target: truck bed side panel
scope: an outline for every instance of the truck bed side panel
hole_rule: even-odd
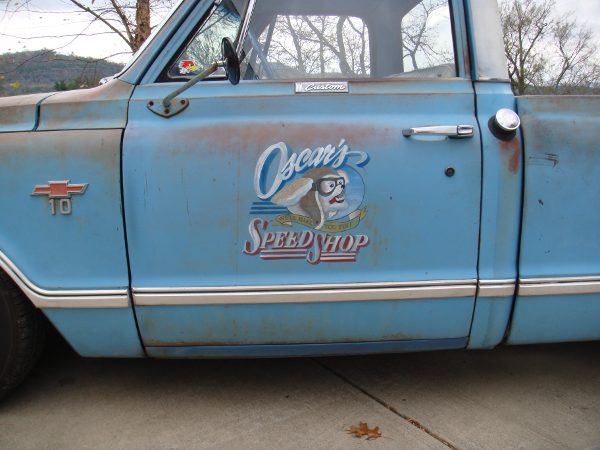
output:
[[[533,96],[517,98],[517,104],[523,125],[525,174],[523,220],[520,256],[520,280],[509,343],[525,343],[596,339],[600,338],[600,145],[597,132],[600,127],[600,96]]]

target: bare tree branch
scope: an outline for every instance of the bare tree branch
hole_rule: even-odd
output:
[[[76,0],[69,0],[78,7],[87,12],[97,19],[104,23],[107,26],[115,33],[125,41],[129,46],[129,47],[133,49],[132,44],[133,42],[128,40],[123,34],[99,14],[87,7],[83,5]],[[131,37],[129,33],[127,34]]]
[[[17,39],[22,40],[46,39],[49,38],[57,38],[57,35],[36,36],[30,37],[21,37],[3,33],[0,33],[0,35]],[[109,32],[101,32],[86,34],[82,33],[70,34],[60,35],[59,38],[68,37],[84,37],[88,36],[89,37],[108,34],[112,34],[115,33],[111,31]]]
[[[128,42],[133,51],[134,38],[131,32],[130,25],[128,18],[124,14],[119,6],[115,0],[110,0],[114,10],[120,19],[122,24],[124,27],[128,37]],[[70,0],[73,1],[75,0]]]
[[[508,72],[513,90],[516,95],[535,93],[563,94],[572,93],[587,93],[600,87],[600,65],[597,55],[598,44],[589,28],[580,26],[576,20],[571,20],[571,13],[559,17],[555,10],[555,0],[544,2],[540,0],[504,0],[501,6],[501,15],[505,52],[508,62]]]

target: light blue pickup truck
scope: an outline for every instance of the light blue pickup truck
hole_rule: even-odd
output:
[[[330,355],[493,347],[499,345],[600,339],[600,97],[536,96],[515,98],[510,88],[496,0],[181,0],[121,73],[93,89],[0,99],[0,397],[24,378],[40,351],[47,318],[80,355],[94,357],[208,358]]]

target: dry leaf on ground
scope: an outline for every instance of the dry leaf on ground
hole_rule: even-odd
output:
[[[359,422],[360,427],[358,427],[351,425],[349,430],[347,430],[350,434],[354,434],[355,436],[360,438],[365,435],[367,436],[366,440],[378,438],[383,435],[378,431],[379,427],[378,426],[373,429],[369,429],[367,423]]]

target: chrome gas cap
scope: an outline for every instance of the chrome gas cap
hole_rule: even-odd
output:
[[[513,111],[509,109],[503,108],[498,111],[495,116],[494,120],[495,124],[499,129],[499,131],[507,133],[511,133],[515,131],[519,128],[521,122],[519,116]]]

